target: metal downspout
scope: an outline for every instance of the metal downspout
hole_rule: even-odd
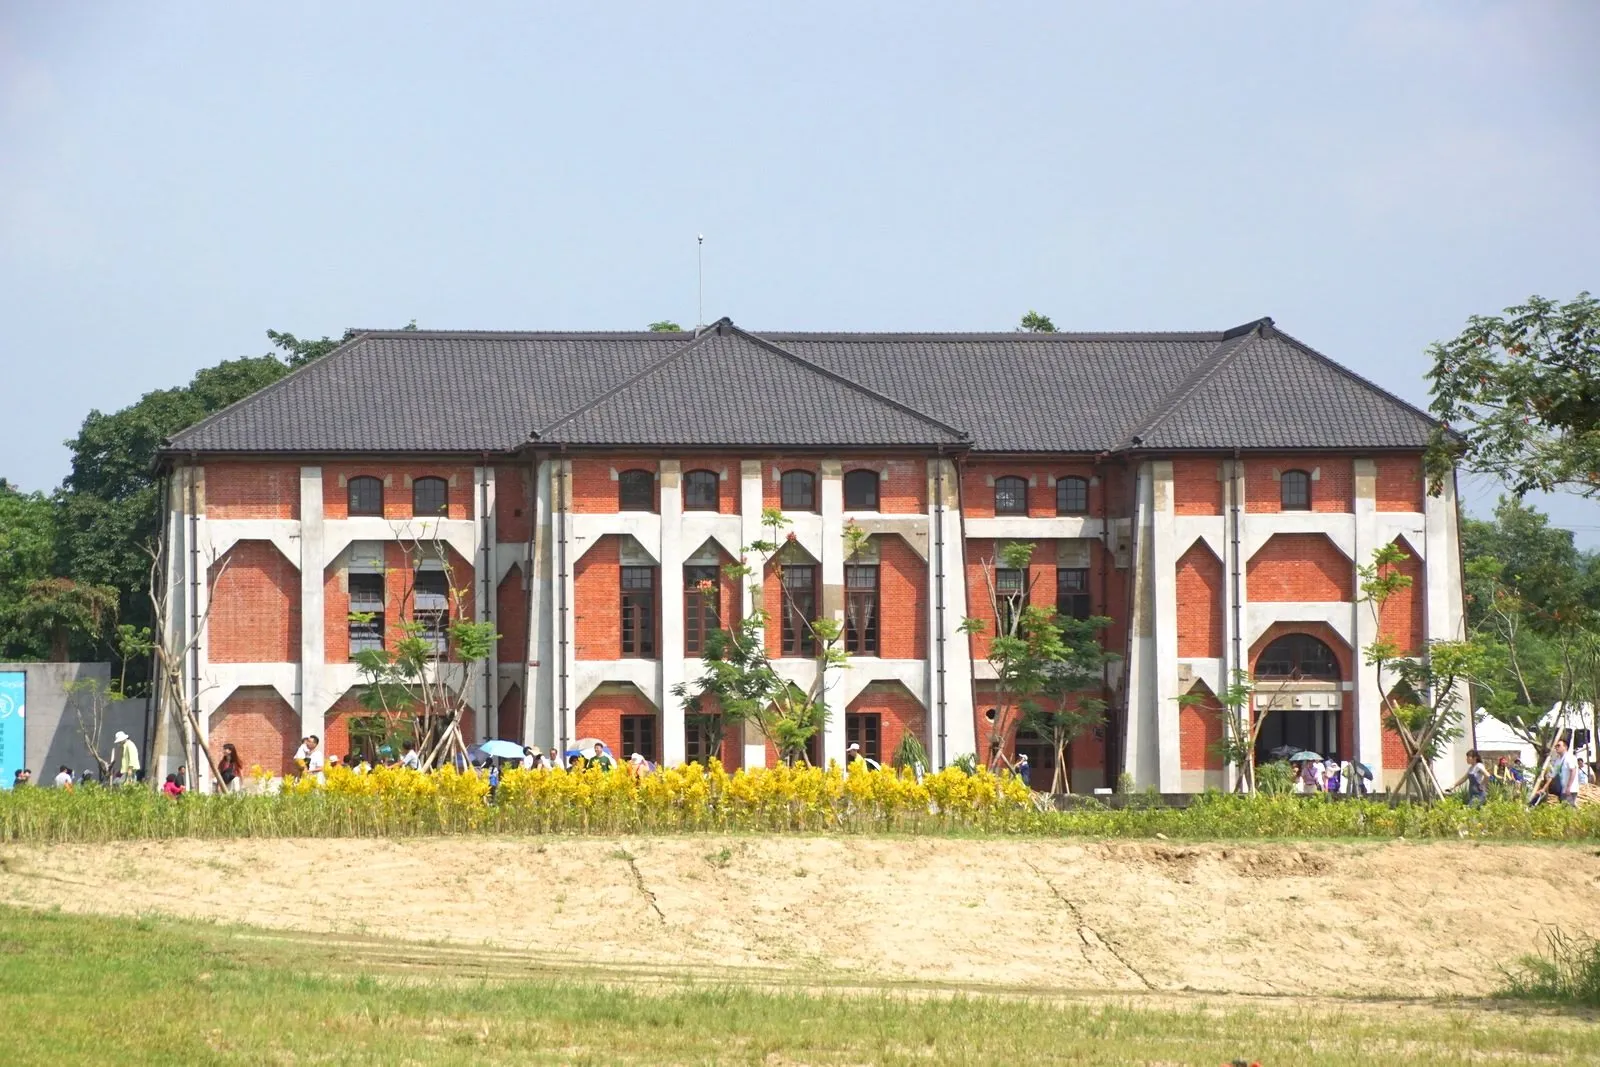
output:
[[[556,587],[558,614],[558,699],[557,703],[559,751],[563,760],[568,746],[567,730],[569,670],[568,621],[569,606],[567,600],[567,559],[568,519],[566,495],[566,481],[559,466],[552,471],[555,514],[559,520],[559,529],[556,535],[557,568]]]
[[[486,621],[492,619],[492,602],[489,598],[493,595],[494,561],[491,552],[489,502],[488,495],[489,457],[486,451],[480,457],[478,505],[480,520],[480,583],[482,600],[481,611]],[[501,731],[498,720],[497,691],[495,672],[498,656],[488,654],[484,659],[483,668],[485,689],[484,706],[480,719],[481,727],[486,733],[492,716],[496,735]]]
[[[936,627],[936,682],[935,695],[938,730],[936,769],[942,769],[948,764],[947,743],[946,659],[945,612],[945,570],[943,520],[944,516],[943,481],[943,450],[939,448],[936,460],[934,522],[934,576]]]
[[[198,535],[198,510],[196,457],[191,453],[188,486],[190,573],[191,693],[188,699],[193,700],[194,720],[191,726],[188,713],[183,714],[183,732],[192,734],[189,747],[192,751],[187,758],[189,766],[198,770],[199,739],[197,733],[199,708],[201,643],[199,633],[201,620],[198,598],[200,585]]]

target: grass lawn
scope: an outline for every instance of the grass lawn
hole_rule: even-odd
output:
[[[1473,1060],[1518,1064],[1599,1062],[1593,1014],[1551,1012],[1503,1002],[1277,1002],[1220,997],[1048,999],[896,989],[852,993],[668,979],[650,981],[584,958],[581,946],[551,952],[542,973],[495,977],[504,953],[447,952],[412,943],[334,939],[159,920],[111,919],[0,908],[0,1029],[5,1063],[284,1063],[463,1064],[491,1063],[1022,1064],[1222,1064],[1239,1057],[1264,1064],[1458,1063]]]

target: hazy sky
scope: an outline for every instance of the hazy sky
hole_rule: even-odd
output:
[[[695,233],[706,234],[705,313],[758,329],[1004,329],[1035,307],[1067,329],[1220,329],[1261,316],[1411,400],[1424,401],[1424,345],[1533,292],[1564,298],[1600,286],[1600,2],[1281,3],[560,3],[124,3],[0,0],[0,351],[4,412],[0,473],[29,488],[49,488],[67,471],[66,439],[91,407],[112,410],[223,358],[267,351],[266,328],[318,335],[353,325],[473,328],[635,328],[661,317],[695,321]],[[1562,499],[1551,508],[1588,543],[1600,543],[1600,506]],[[1494,492],[1469,484],[1475,504]]]

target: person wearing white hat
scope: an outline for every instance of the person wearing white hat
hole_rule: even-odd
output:
[[[853,742],[848,745],[845,756],[845,762],[847,766],[857,760],[862,760],[869,769],[875,770],[880,768],[881,764],[877,761],[864,756],[859,743]]]
[[[137,748],[126,732],[116,731],[113,741],[113,763],[115,767],[115,784],[128,784],[137,780],[137,776],[142,768]]]

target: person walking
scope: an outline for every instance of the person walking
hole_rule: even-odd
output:
[[[400,764],[401,769],[418,770],[420,766],[420,757],[413,742],[408,741],[403,743]]]
[[[1031,788],[1031,764],[1027,753],[1021,753],[1014,766],[1014,773],[1022,782],[1025,787]]]
[[[1549,771],[1534,792],[1530,805],[1537,805],[1548,797],[1553,797],[1558,801],[1575,806],[1577,801],[1577,773],[1576,762],[1570,754],[1565,739],[1557,739],[1552,749]]]
[[[55,786],[70,791],[74,789],[74,782],[73,773],[70,767],[62,764],[54,781]]]
[[[142,768],[137,747],[126,732],[117,731],[113,739],[113,765],[115,769],[113,784],[126,785],[135,783]]]
[[[218,792],[237,792],[242,789],[243,767],[242,760],[233,743],[224,743],[218,767],[219,777]]]
[[[1488,801],[1489,772],[1483,763],[1477,750],[1469,750],[1466,755],[1468,766],[1466,773],[1452,785],[1448,792],[1455,792],[1464,782],[1467,787],[1466,803],[1468,807],[1480,807]]]

